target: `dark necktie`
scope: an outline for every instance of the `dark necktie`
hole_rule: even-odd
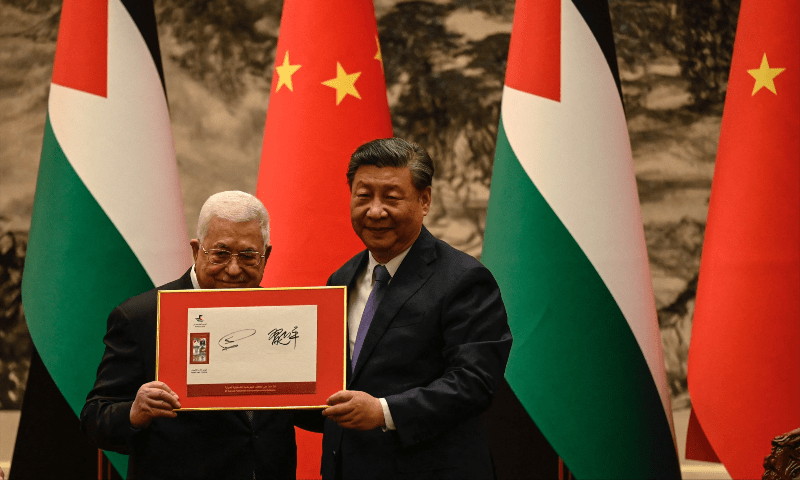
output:
[[[357,334],[352,357],[351,365],[354,368],[368,330],[374,316],[376,310],[385,291],[391,276],[384,265],[376,265],[374,269],[375,283],[366,303]]]

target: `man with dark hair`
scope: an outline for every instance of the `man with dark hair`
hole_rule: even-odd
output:
[[[255,197],[244,192],[230,191],[212,195],[201,208],[196,238],[190,241],[195,264],[179,279],[125,301],[110,313],[105,339],[106,349],[97,371],[97,378],[80,416],[82,428],[100,448],[130,455],[127,479],[246,480],[295,479],[297,461],[294,424],[318,422],[319,412],[283,411],[189,411],[176,413],[174,409],[180,408],[180,398],[164,382],[155,381],[157,290],[240,288],[259,287],[272,247],[269,241],[269,216],[262,203]]]
[[[399,138],[389,138],[366,143],[357,148],[351,157],[347,173],[348,186],[352,187],[358,167],[366,166],[408,168],[411,174],[412,182],[415,188],[420,192],[431,186],[434,173],[434,164],[427,151],[417,144],[408,142]]]
[[[351,220],[355,231],[367,248],[330,276],[329,285],[348,285],[348,388],[329,397],[323,440],[322,473],[324,479],[485,479],[494,477],[490,455],[477,417],[488,408],[504,373],[512,341],[499,288],[489,271],[473,258],[434,238],[422,224],[431,204],[431,183],[434,171],[433,161],[422,147],[396,138],[372,141],[358,148],[352,156],[347,174],[351,192]]]

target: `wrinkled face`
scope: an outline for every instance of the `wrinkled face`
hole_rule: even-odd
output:
[[[354,230],[378,262],[383,263],[387,262],[411,246],[418,236],[431,204],[431,186],[421,191],[416,189],[412,182],[411,172],[408,168],[363,166],[356,171],[351,188],[351,219]]]
[[[217,217],[213,217],[209,223],[209,228],[202,245],[205,250],[218,249],[227,250],[234,254],[238,254],[242,252],[255,252],[267,255],[254,267],[247,267],[239,263],[239,257],[233,256],[226,265],[217,265],[210,262],[208,256],[203,251],[198,238],[190,241],[193,252],[198,283],[201,288],[208,289],[243,288],[253,288],[258,287],[262,279],[266,262],[271,252],[272,245],[268,246],[265,253],[259,221],[242,222],[238,223]]]

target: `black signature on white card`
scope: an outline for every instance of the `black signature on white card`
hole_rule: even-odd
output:
[[[238,347],[238,342],[244,339],[252,336],[256,334],[256,329],[243,329],[228,334],[222,337],[217,343],[222,347],[223,351],[233,348]]]

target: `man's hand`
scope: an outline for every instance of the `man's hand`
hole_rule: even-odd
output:
[[[323,410],[322,414],[331,419],[344,428],[363,430],[368,430],[385,426],[385,421],[382,406],[378,399],[364,392],[343,390],[336,393],[327,399],[327,404],[331,406]]]
[[[136,428],[144,428],[150,425],[153,418],[160,417],[174,418],[178,415],[172,410],[180,407],[178,395],[171,390],[164,382],[154,381],[142,385],[138,391],[130,412],[130,417],[131,425]]]

